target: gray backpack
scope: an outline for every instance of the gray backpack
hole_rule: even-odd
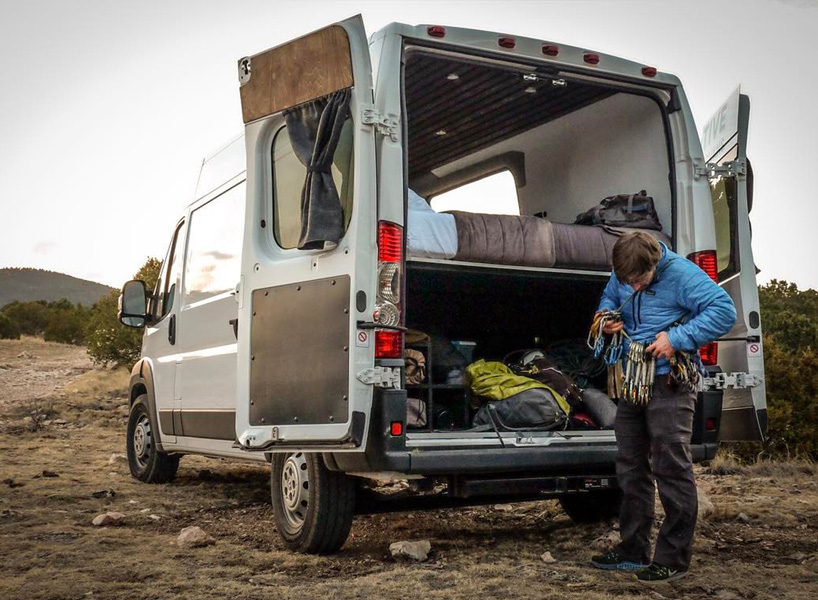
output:
[[[612,227],[647,229],[661,231],[662,227],[655,209],[653,198],[646,195],[646,191],[642,190],[637,194],[621,194],[604,198],[600,204],[577,216],[575,224],[582,225],[602,225]]]

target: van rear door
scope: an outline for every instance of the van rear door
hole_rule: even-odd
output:
[[[372,76],[369,52],[362,20],[358,15],[238,62],[247,162],[247,197],[237,329],[238,357],[236,436],[241,448],[271,452],[303,450],[364,451],[373,389],[355,376],[374,366],[374,348],[369,331],[357,325],[371,320],[375,294],[376,242],[375,133],[365,117],[372,104]]]
[[[752,235],[749,215],[752,203],[752,172],[746,154],[750,104],[749,98],[737,89],[708,122],[703,131],[702,144],[707,166],[699,175],[706,174],[710,180],[717,238],[717,266],[720,284],[730,295],[736,306],[737,320],[733,330],[718,343],[718,363],[723,371],[709,383],[723,389],[723,408],[719,439],[726,441],[763,440],[767,427],[767,417],[762,338],[756,271],[751,243]]]

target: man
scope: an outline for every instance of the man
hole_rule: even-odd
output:
[[[669,361],[678,350],[694,354],[698,348],[727,333],[735,323],[736,313],[731,298],[695,264],[676,254],[644,231],[622,235],[613,248],[613,273],[602,295],[599,310],[621,310],[622,321],[605,325],[604,332],[610,335],[623,329],[633,341],[651,342],[646,351],[656,359],[656,380],[650,402],[645,407],[620,399],[615,426],[618,449],[616,465],[618,482],[623,494],[620,516],[620,544],[606,555],[592,557],[592,564],[599,568],[613,570],[635,570],[637,579],[644,583],[669,582],[683,577],[689,568],[697,513],[697,493],[689,447],[697,392],[673,385],[668,381]],[[665,517],[651,562],[649,536],[654,518],[654,477],[657,483]]]

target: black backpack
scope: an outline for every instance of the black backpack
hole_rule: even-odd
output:
[[[621,194],[604,198],[600,204],[577,216],[575,224],[582,225],[602,225],[614,227],[648,229],[661,231],[662,227],[655,209],[653,198],[646,195],[647,191],[643,190],[636,194]]]

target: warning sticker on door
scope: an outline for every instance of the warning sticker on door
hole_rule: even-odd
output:
[[[370,332],[366,331],[358,331],[356,335],[356,347],[370,347]]]
[[[760,342],[751,342],[747,344],[747,352],[749,357],[754,357],[761,356],[762,352],[761,346]]]

